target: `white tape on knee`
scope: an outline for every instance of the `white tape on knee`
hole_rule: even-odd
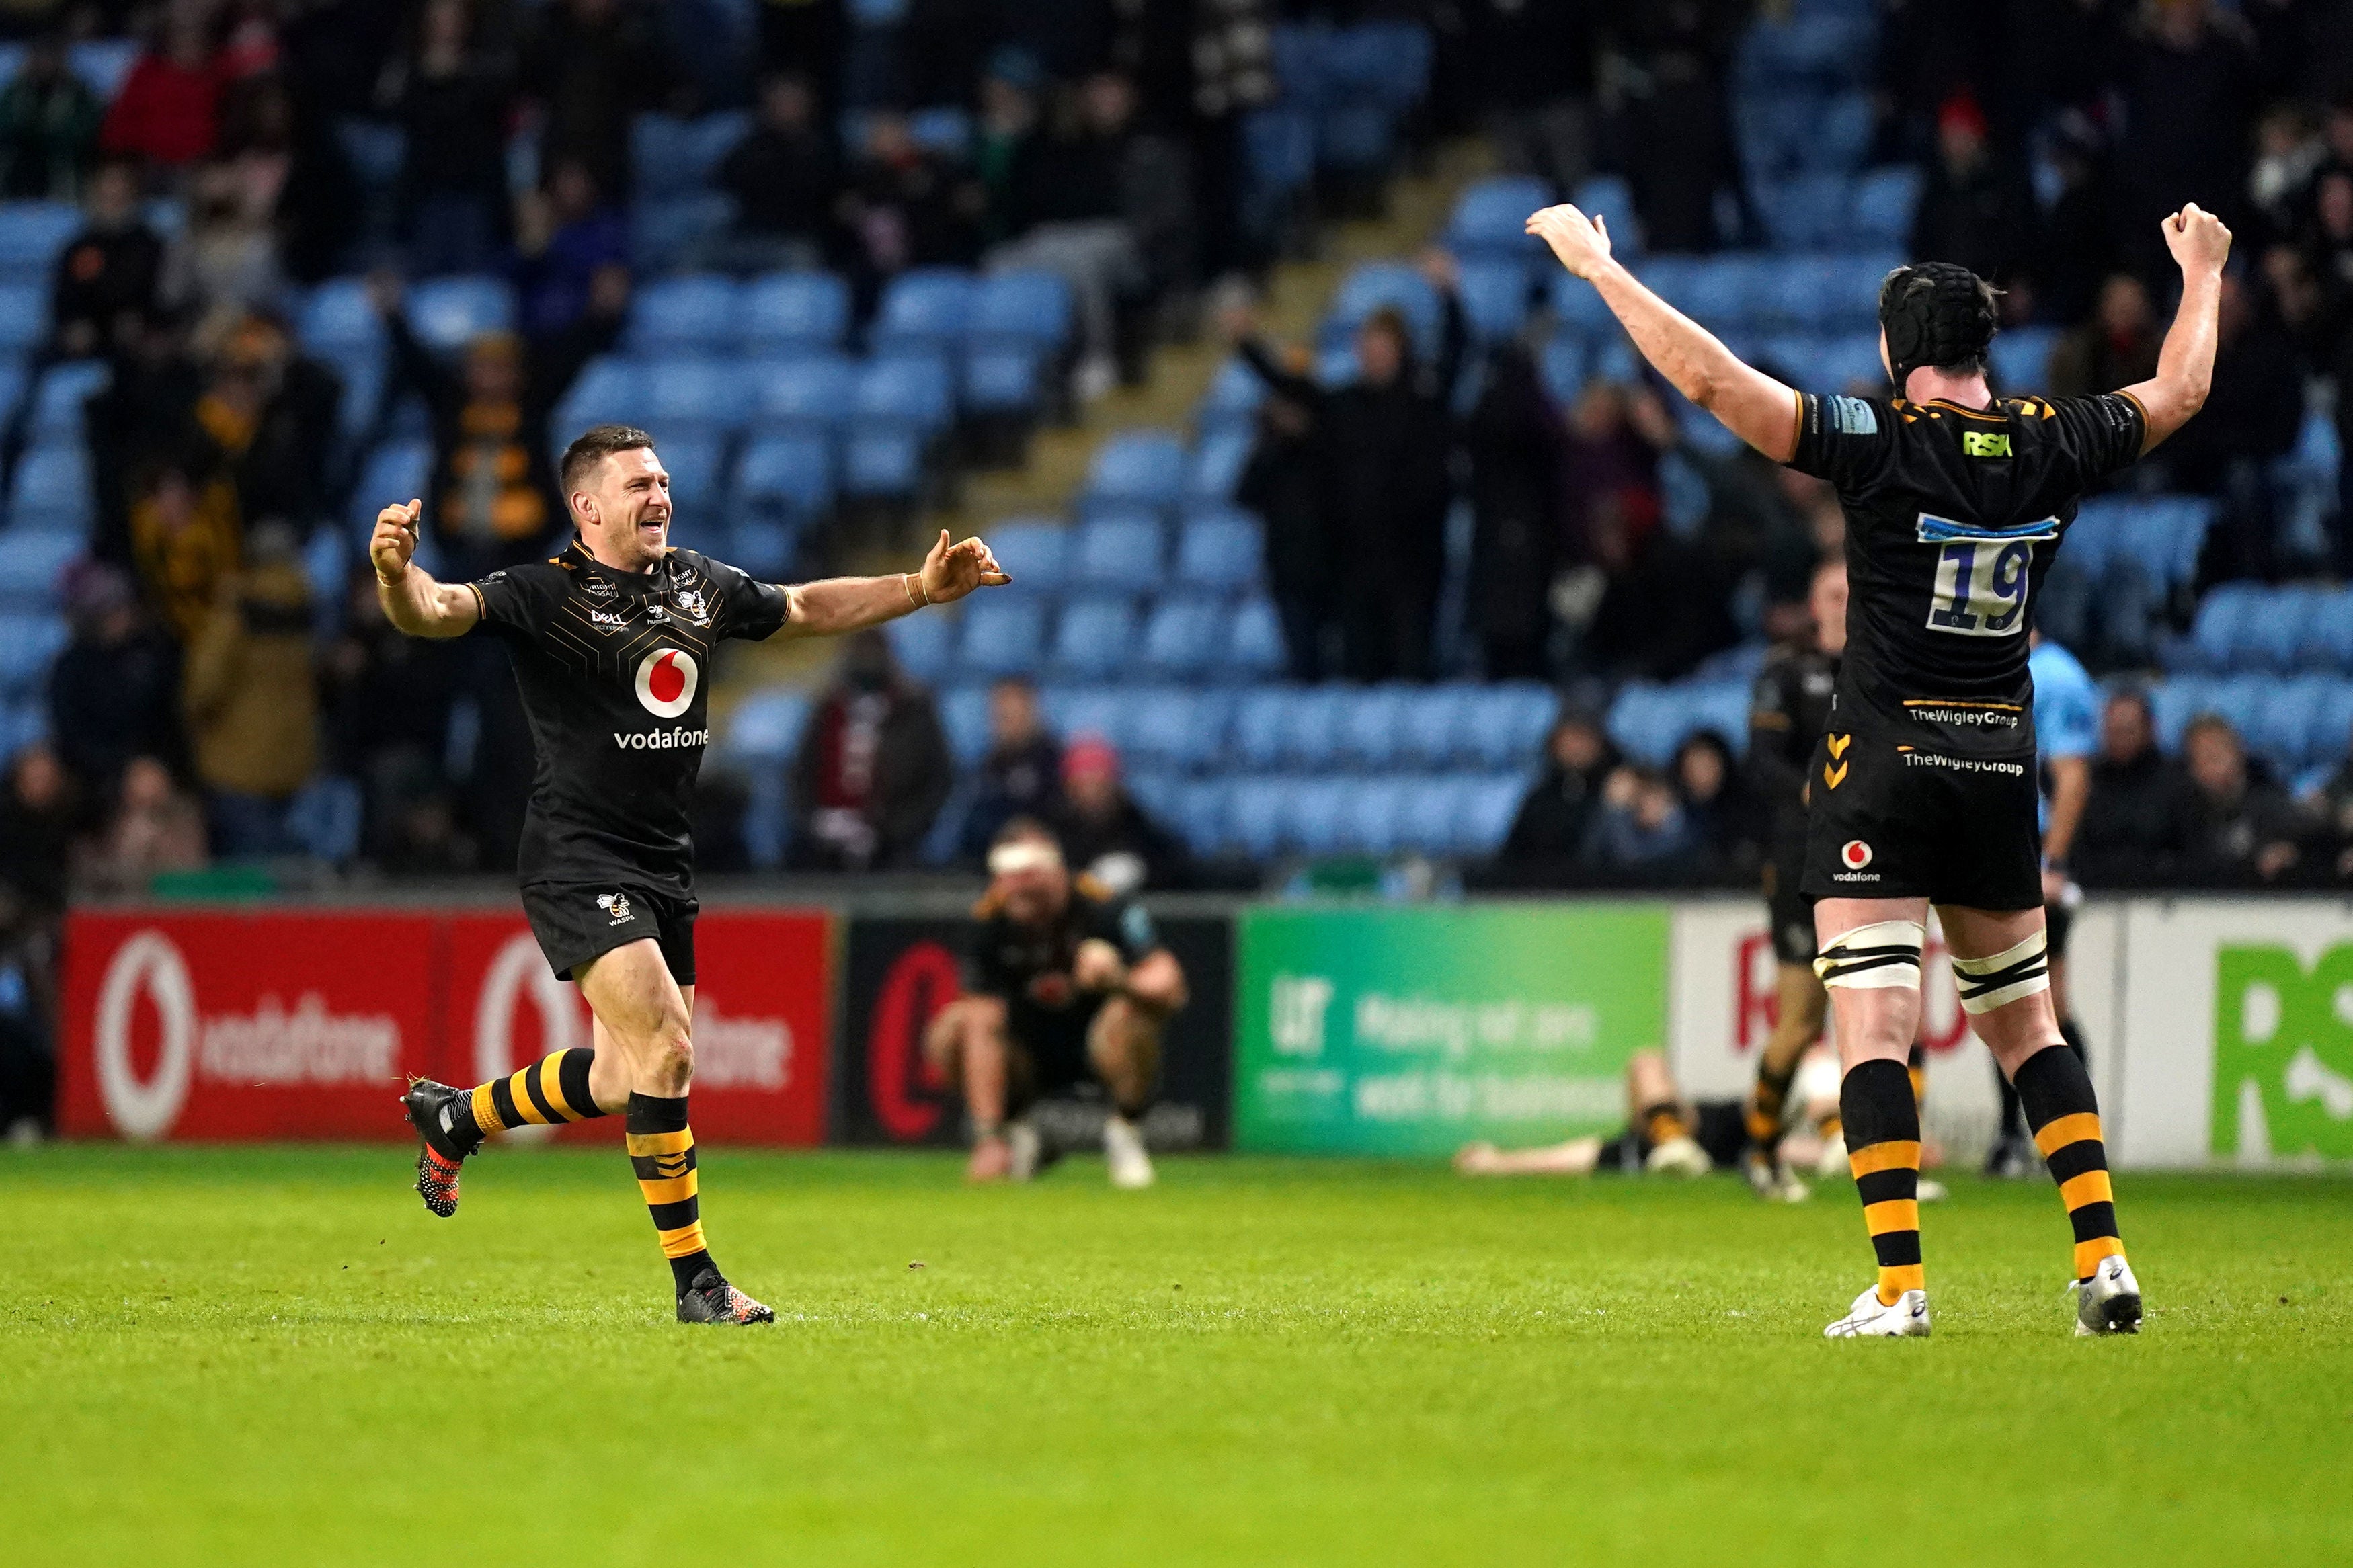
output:
[[[1919,988],[1925,929],[1921,922],[1895,921],[1863,925],[1842,933],[1826,944],[1813,964],[1826,988]]]
[[[2050,989],[2046,932],[2038,930],[2006,952],[1981,959],[1952,958],[1961,1005],[1971,1015],[1986,1013],[2025,996]]]

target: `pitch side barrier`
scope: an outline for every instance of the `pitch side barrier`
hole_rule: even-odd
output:
[[[1624,1119],[1620,1075],[1633,1051],[1662,1047],[1694,1097],[1738,1096],[1772,1024],[1776,971],[1760,905],[1747,898],[1484,900],[1448,904],[1291,903],[1221,894],[1147,899],[1191,981],[1192,1003],[1171,1034],[1163,1097],[1146,1130],[1156,1147],[1433,1157],[1473,1138],[1526,1143],[1613,1127]],[[575,992],[549,974],[505,885],[486,879],[360,895],[311,894],[256,902],[90,904],[69,917],[62,994],[60,1122],[69,1134],[140,1139],[406,1138],[389,1101],[406,1072],[476,1082],[589,1037]],[[2353,1156],[2353,901],[2250,895],[2092,900],[2077,913],[2066,984],[2088,1039],[2115,1163],[2136,1167],[2346,1168]],[[711,885],[698,928],[696,1126],[707,1142],[950,1145],[962,1139],[961,1110],[920,1059],[923,1026],[958,993],[971,882],[913,879]],[[1926,978],[1927,1128],[1959,1159],[1984,1146],[1996,1115],[1991,1068],[1969,1037],[1933,924]],[[1050,1109],[1082,1139],[1101,1109],[1081,1102]],[[576,1126],[536,1136],[595,1139]]]

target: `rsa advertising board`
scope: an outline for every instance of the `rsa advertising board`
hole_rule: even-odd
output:
[[[1248,911],[1239,923],[1234,1146],[1253,1152],[1388,1154],[1441,1154],[1473,1138],[1523,1144],[1608,1130],[1626,1120],[1622,1071],[1635,1050],[1663,1047],[1670,910],[1664,903],[1562,903],[1405,908],[1269,909]]]
[[[410,1139],[395,1101],[410,1073],[466,1086],[512,1070],[555,1049],[591,1043],[590,1020],[575,987],[554,978],[519,914],[333,910],[76,912],[66,933],[59,1125],[69,1135],[161,1139]],[[812,1145],[824,1138],[831,988],[830,917],[820,912],[706,908],[698,924],[693,1118],[700,1139]],[[609,1141],[612,1128],[588,1123],[511,1135]]]

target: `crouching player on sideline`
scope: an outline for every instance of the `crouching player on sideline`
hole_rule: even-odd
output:
[[[1113,1101],[1103,1136],[1110,1179],[1121,1189],[1148,1187],[1155,1178],[1140,1130],[1156,1085],[1165,1028],[1187,1000],[1184,973],[1142,906],[1115,897],[1091,878],[1071,876],[1054,837],[1033,820],[1019,818],[998,833],[987,858],[991,884],[975,911],[978,923],[965,995],[939,1012],[925,1032],[925,1058],[965,1097],[975,1136],[967,1173],[972,1181],[1028,1180],[1037,1173],[1045,1151],[1028,1110],[1042,1095],[1093,1079]]]

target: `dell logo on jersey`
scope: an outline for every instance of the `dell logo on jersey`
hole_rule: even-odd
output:
[[[635,678],[635,690],[641,706],[659,718],[675,718],[685,712],[692,702],[699,686],[699,668],[692,656],[676,648],[658,648],[649,653],[638,667]]]
[[[707,729],[691,730],[681,727],[647,732],[613,731],[613,735],[617,750],[667,750],[708,746],[711,733]]]
[[[593,625],[614,629],[625,629],[628,622],[626,615],[620,612],[592,609],[586,613]]]

